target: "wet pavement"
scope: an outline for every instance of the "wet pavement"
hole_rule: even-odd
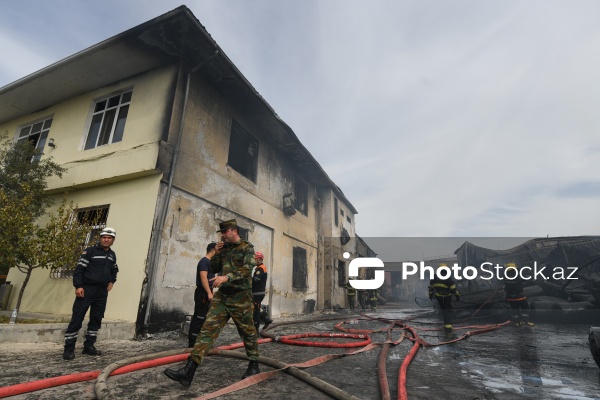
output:
[[[534,328],[519,328],[509,325],[450,344],[434,347],[421,347],[408,368],[406,388],[409,399],[600,399],[600,370],[593,360],[588,344],[589,325],[538,323]],[[24,382],[80,372],[99,370],[114,362],[132,357],[185,347],[186,338],[175,331],[143,341],[116,340],[99,342],[97,347],[104,351],[101,357],[82,356],[79,342],[75,361],[62,361],[62,346],[55,343],[0,343],[0,387]],[[186,388],[166,378],[162,372],[167,366],[150,368],[108,378],[108,389],[115,399],[193,399],[237,382],[246,369],[247,361],[211,355],[202,363],[190,388]],[[377,373],[377,365],[381,346],[372,350],[336,359],[305,369],[308,373],[361,399],[381,399]],[[225,399],[326,399],[332,397],[281,371],[276,375],[251,387],[219,397]],[[441,324],[436,315],[426,309],[415,309],[413,304],[388,304],[377,312],[366,315],[393,320],[411,319],[406,324],[415,328],[421,338],[433,344],[446,340],[446,336],[438,330]],[[279,335],[315,332],[341,333],[333,328],[337,322],[352,315],[344,311],[337,313],[316,314],[295,318],[280,319],[276,322],[300,322],[273,328],[270,332]],[[261,355],[288,363],[301,362],[329,354],[339,354],[357,350],[286,345],[279,342],[260,345]],[[13,396],[10,399],[94,399],[94,381],[90,380]],[[392,399],[398,396],[398,374],[403,360],[412,347],[412,342],[406,339],[390,349],[387,357],[386,372]],[[456,337],[497,321],[485,319],[472,319],[456,324]],[[361,320],[357,323],[344,324],[344,328],[377,330],[390,325],[377,320]],[[216,345],[239,342],[235,327],[228,323]],[[371,333],[374,344],[386,341],[386,333]],[[399,339],[403,331],[397,329],[392,332],[392,340]],[[334,338],[336,342],[352,342],[357,340]],[[261,366],[261,371],[269,371],[271,367]],[[309,341],[324,341],[328,339],[313,338]],[[326,317],[332,321],[314,321]]]

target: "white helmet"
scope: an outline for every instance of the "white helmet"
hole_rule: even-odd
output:
[[[100,233],[100,237],[105,236],[111,236],[114,238],[116,238],[116,232],[113,228],[107,227],[105,227]]]

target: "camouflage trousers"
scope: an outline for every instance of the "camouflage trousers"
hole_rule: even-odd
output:
[[[206,354],[212,347],[220,332],[227,322],[232,318],[245,347],[246,354],[251,361],[257,361],[259,354],[258,350],[257,333],[254,325],[253,312],[254,309],[252,296],[250,290],[244,290],[235,294],[229,295],[225,295],[221,291],[217,291],[214,296],[208,313],[205,321],[196,340],[191,356],[196,363],[200,364]]]

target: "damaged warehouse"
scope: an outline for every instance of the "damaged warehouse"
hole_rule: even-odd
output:
[[[269,276],[265,301],[272,316],[296,315],[345,303],[338,275],[346,276],[345,265],[334,263],[335,248],[325,256],[324,237],[355,236],[355,208],[287,125],[241,73],[188,8],[183,6],[117,35],[4,87],[0,92],[0,129],[18,138],[24,128],[49,120],[46,136],[52,137],[52,146],[45,145],[46,135],[36,142],[44,154],[68,170],[62,178],[48,181],[49,192],[60,199],[66,191],[80,211],[104,213],[103,223],[120,231],[114,247],[119,255],[120,273],[104,318],[130,324],[132,337],[159,331],[177,329],[193,309],[194,269],[208,243],[219,239],[216,230],[220,222],[236,218],[240,227],[240,235],[264,254]],[[27,293],[39,293],[23,299],[21,311],[70,315],[72,287],[68,272],[38,270],[32,275]],[[24,277],[12,269],[8,277],[18,294]],[[337,242],[335,246],[356,255],[358,250]],[[16,302],[16,294],[7,302],[10,309]]]

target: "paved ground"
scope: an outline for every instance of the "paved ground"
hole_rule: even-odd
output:
[[[600,399],[600,370],[592,359],[587,340],[589,325],[574,325],[541,323],[533,328],[517,328],[508,326],[449,345],[420,349],[408,370],[407,386],[409,399]],[[76,359],[68,362],[61,359],[62,347],[54,343],[23,344],[0,343],[1,368],[0,387],[62,375],[103,369],[108,364],[131,357],[185,347],[186,339],[174,331],[145,341],[105,341],[97,344],[105,353],[98,358],[81,355],[79,346]],[[208,357],[201,366],[189,390],[163,376],[164,367],[151,368],[109,378],[108,387],[116,399],[192,399],[237,382],[245,370],[247,361],[221,357]],[[380,349],[326,362],[305,371],[361,399],[380,399],[377,375],[377,365]],[[275,376],[254,386],[220,397],[226,399],[286,399],[291,400],[332,398],[283,372]],[[427,342],[436,343],[445,338],[440,332],[426,330],[439,327],[439,321],[425,309],[406,309],[407,305],[389,304],[376,314],[368,314],[395,320],[413,316],[410,323]],[[348,350],[285,345],[280,343],[261,344],[261,354],[287,363],[305,361],[322,355],[343,353]],[[14,396],[10,399],[94,399],[94,380]],[[332,321],[312,321],[309,317],[290,319],[301,323],[276,327],[272,332],[280,335],[311,332],[337,332],[332,327],[348,313],[313,314],[310,318],[333,317]],[[392,398],[398,397],[397,378],[402,361],[412,346],[407,339],[390,350],[387,359],[387,375]],[[239,341],[234,326],[228,325],[219,339],[218,346]],[[346,328],[379,329],[387,325],[378,321],[362,321],[356,324],[345,324]],[[459,325],[487,324],[492,320],[471,320]],[[372,342],[384,342],[385,333],[374,333]],[[397,340],[402,331],[396,329],[391,337]],[[457,330],[458,335],[467,330]],[[264,372],[271,368],[262,366]]]

